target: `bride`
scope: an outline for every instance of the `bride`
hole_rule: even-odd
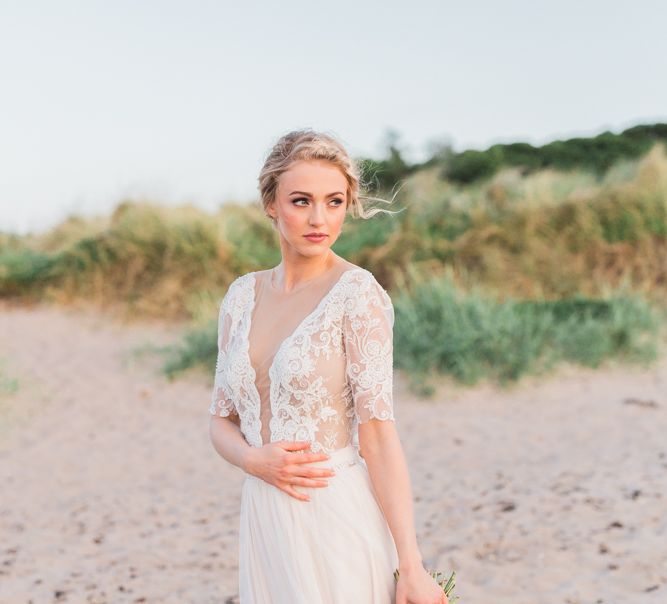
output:
[[[424,568],[415,535],[410,477],[394,419],[392,381],[394,311],[390,297],[369,271],[351,263],[331,251],[348,213],[365,218],[372,216],[360,203],[358,168],[335,137],[307,129],[288,133],[279,139],[267,157],[258,179],[264,210],[278,232],[282,259],[278,267],[244,274],[231,283],[221,303],[218,324],[218,351],[210,415],[210,439],[217,454],[246,473],[241,496],[239,539],[239,598],[243,604],[448,604],[444,592]],[[396,583],[393,572],[397,567],[400,574]]]

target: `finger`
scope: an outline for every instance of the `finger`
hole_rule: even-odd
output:
[[[330,477],[335,475],[335,471],[330,468],[315,467],[305,466],[297,467],[294,471],[299,473],[297,474],[301,476],[314,477]]]
[[[325,453],[298,453],[293,455],[294,463],[308,463],[313,462],[326,461],[330,459],[329,455]]]
[[[287,464],[301,464],[325,461],[329,460],[331,457],[323,453],[311,454],[295,452],[296,453],[287,453],[285,457]]]
[[[310,487],[321,487],[328,486],[328,481],[320,479],[319,480],[295,476],[290,480],[290,484],[294,485]]]
[[[307,457],[306,461],[324,461],[328,460],[332,457],[331,456],[325,453],[313,453],[315,454],[310,454],[305,457]]]
[[[307,495],[295,490],[295,489],[288,485],[282,487],[282,490],[291,496],[299,500],[304,501],[310,501],[310,497]]]
[[[318,478],[329,478],[335,475],[337,473],[332,468],[322,467],[304,466],[300,464],[283,465],[282,474],[286,475],[290,478],[295,477]]]
[[[301,450],[310,447],[311,443],[308,441],[280,441],[282,448],[289,450]]]

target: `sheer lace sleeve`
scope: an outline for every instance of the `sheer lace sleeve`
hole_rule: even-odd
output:
[[[210,414],[225,417],[235,412],[233,402],[229,391],[226,372],[226,356],[230,338],[232,321],[231,310],[231,298],[233,295],[233,288],[230,286],[220,305],[218,323],[217,350],[218,348],[214,380],[214,384],[211,403],[209,409]]]
[[[352,394],[355,415],[359,424],[375,419],[394,420],[393,409],[393,335],[394,311],[390,297],[369,272],[348,300],[343,320],[343,333],[346,357],[346,374]]]

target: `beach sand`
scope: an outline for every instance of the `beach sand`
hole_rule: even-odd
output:
[[[156,321],[126,325],[104,313],[47,306],[17,307],[2,303],[0,310],[0,358],[4,379],[0,402],[0,603],[237,603],[238,513],[243,472],[219,457],[210,444],[208,432],[211,375],[193,371],[171,383],[160,372],[160,356],[135,352],[144,344],[163,345],[177,341],[184,326]],[[412,480],[418,538],[426,568],[456,569],[459,604],[640,604],[667,601],[667,361],[665,357],[649,369],[611,365],[597,371],[564,365],[549,378],[527,378],[507,390],[484,384],[467,389],[443,379],[433,400],[420,400],[407,391],[405,376],[395,371],[395,413]],[[8,380],[15,379],[18,389],[13,393]]]

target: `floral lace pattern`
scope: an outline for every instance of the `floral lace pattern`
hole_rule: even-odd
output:
[[[390,297],[368,270],[357,267],[345,271],[315,308],[279,346],[269,370],[270,380],[270,411],[269,433],[271,442],[282,440],[308,440],[313,452],[331,452],[350,443],[358,445],[358,425],[374,419],[393,421],[393,335],[394,311]],[[255,383],[256,375],[250,362],[248,337],[255,296],[255,273],[249,273],[236,279],[230,286],[220,306],[218,325],[218,352],[210,413],[218,416],[238,415],[242,434],[251,446],[262,447],[261,402]]]

